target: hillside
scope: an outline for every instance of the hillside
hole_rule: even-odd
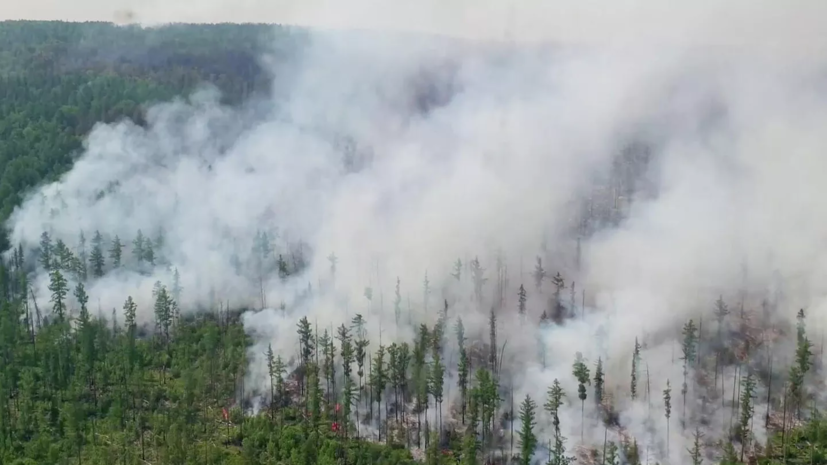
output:
[[[0,219],[5,220],[26,191],[44,181],[53,180],[70,168],[82,145],[84,138],[97,122],[113,122],[126,117],[141,123],[146,105],[188,95],[197,86],[207,83],[218,86],[227,102],[237,103],[269,88],[270,76],[259,64],[264,53],[280,53],[269,44],[294,41],[289,31],[265,25],[220,25],[212,26],[180,25],[151,29],[124,27],[104,23],[0,22],[0,41],[4,44],[0,53],[0,173]],[[278,34],[285,36],[280,42],[271,41]]]

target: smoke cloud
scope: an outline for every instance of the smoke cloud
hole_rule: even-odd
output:
[[[422,32],[454,33],[463,39],[380,32],[316,32],[299,38],[293,58],[271,63],[277,78],[270,98],[238,108],[221,107],[214,89],[150,108],[145,128],[126,122],[95,127],[73,169],[57,182],[34,191],[8,222],[12,241],[34,251],[44,230],[74,246],[80,230],[131,241],[139,229],[150,238],[163,233],[162,259],[154,269],[112,271],[89,286],[89,294],[104,309],[119,308],[128,294],[137,299],[141,318],[151,320],[151,288],[158,279],[169,285],[174,268],[181,274],[183,310],[214,309],[220,301],[247,311],[242,319],[253,337],[251,386],[267,386],[262,356],[268,344],[288,359],[297,352],[296,320],[302,316],[328,331],[363,313],[373,345],[412,338],[419,322],[433,323],[447,301],[449,318],[462,316],[470,341],[487,341],[489,310],[498,306],[500,344],[513,397],[543,399],[548,386],[558,377],[572,399],[562,420],[571,437],[579,437],[581,420],[571,365],[579,351],[592,367],[600,356],[606,365],[607,391],[626,393],[634,339],[645,340],[647,402],[617,400],[623,424],[662,452],[663,432],[646,423],[649,417],[662,419],[661,393],[670,378],[676,406],[682,377],[678,333],[688,318],[708,324],[714,302],[721,295],[733,308],[760,311],[766,299],[770,320],[782,325],[802,307],[820,329],[827,305],[827,256],[824,251],[827,211],[820,192],[827,148],[827,87],[819,54],[827,43],[811,26],[827,12],[821,2],[796,1],[755,9],[733,0],[656,7],[645,2],[564,2],[542,8],[538,2],[515,3],[510,45],[491,40],[505,36],[507,3],[479,6],[355,2],[344,8],[322,3],[260,10],[273,18],[336,28],[355,26],[400,31],[403,15]],[[536,290],[532,273],[538,256],[550,277],[559,271],[566,283],[562,298],[576,318],[546,329],[534,329],[554,289],[548,282]],[[257,271],[255,245],[263,231],[274,254],[302,272],[284,279]],[[191,17],[145,2],[135,16],[148,22]],[[477,256],[488,278],[481,303],[476,297],[468,264]],[[522,283],[528,291],[528,322],[517,319],[517,290]],[[680,428],[672,427],[672,461],[683,453]],[[35,282],[39,301],[48,301],[47,276],[39,273]],[[586,423],[585,438],[603,442],[602,426]],[[200,20],[210,21],[219,4],[202,6]],[[400,283],[401,316],[395,311],[397,277]],[[459,281],[451,276],[456,259],[463,263]],[[578,42],[577,46],[525,42]],[[550,425],[541,421],[544,437],[550,436]]]

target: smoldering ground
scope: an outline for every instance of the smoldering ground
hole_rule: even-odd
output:
[[[130,243],[139,229],[151,237],[164,233],[156,268],[116,270],[89,285],[89,295],[104,309],[119,308],[128,294],[137,299],[143,321],[151,320],[151,288],[158,279],[169,286],[173,268],[181,273],[183,311],[215,308],[219,301],[248,311],[243,320],[254,339],[247,385],[253,393],[269,390],[263,355],[268,345],[289,360],[297,351],[296,321],[304,315],[321,330],[330,330],[361,313],[373,345],[411,339],[420,323],[433,324],[447,300],[449,318],[462,317],[469,341],[487,342],[490,307],[496,307],[504,373],[518,402],[526,393],[539,400],[556,377],[571,396],[561,420],[570,438],[580,438],[582,424],[571,365],[578,351],[592,364],[600,357],[605,362],[607,387],[617,399],[622,424],[663,456],[666,431],[646,421],[660,421],[665,380],[671,380],[676,404],[671,436],[672,463],[680,461],[692,428],[679,428],[681,364],[672,354],[686,319],[703,319],[706,331],[717,329],[708,316],[717,297],[754,311],[766,299],[770,320],[781,326],[804,307],[817,329],[823,325],[827,257],[822,251],[825,211],[819,188],[827,150],[825,88],[819,57],[779,39],[779,44],[803,53],[781,54],[744,44],[721,51],[694,48],[690,42],[598,44],[575,47],[486,43],[429,37],[327,32],[309,35],[292,59],[272,63],[275,81],[271,98],[240,109],[221,106],[211,90],[149,109],[146,128],[127,122],[96,127],[75,167],[57,182],[33,192],[9,222],[12,241],[34,251],[44,230],[74,246],[81,229],[89,239],[95,230]],[[577,318],[540,330],[536,324],[554,289],[548,279],[559,271],[565,280],[564,300]],[[632,401],[625,397],[634,338],[649,342],[641,354],[650,378],[647,395]],[[274,260],[279,254],[296,272],[287,277],[257,268],[255,247],[265,231]],[[601,443],[604,429],[588,416],[595,406],[587,401],[584,440]],[[477,257],[488,283],[477,294],[469,265]],[[526,322],[518,321],[516,292],[522,283],[528,294]],[[633,162],[621,154],[633,143],[647,147],[651,155]],[[46,275],[35,272],[35,292],[40,303],[49,301]],[[707,429],[722,432],[729,406],[715,413]],[[538,255],[549,275],[538,288],[533,274]],[[551,437],[549,419],[540,419],[540,437]],[[791,24],[776,24],[775,35],[783,39]],[[747,18],[735,23],[750,31],[759,23]],[[703,402],[690,390],[688,412]],[[451,276],[455,260],[462,260],[460,279]],[[456,360],[454,343],[446,349],[445,360]],[[686,27],[686,35],[700,34],[704,27]],[[447,384],[456,383],[450,363]]]

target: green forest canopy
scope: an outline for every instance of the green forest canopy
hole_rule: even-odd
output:
[[[239,103],[255,93],[269,90],[270,74],[260,65],[260,57],[266,53],[278,55],[289,50],[300,30],[267,25],[186,25],[180,24],[154,28],[95,23],[11,21],[0,23],[0,169],[0,221],[6,219],[28,190],[42,182],[54,180],[69,169],[81,149],[83,140],[95,123],[116,121],[125,117],[141,123],[143,109],[148,104],[187,94],[203,83],[211,83],[221,90],[226,103]]]

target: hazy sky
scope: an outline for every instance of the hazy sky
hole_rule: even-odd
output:
[[[827,36],[822,27],[823,18],[827,18],[827,2],[820,0],[704,0],[682,1],[652,0],[328,0],[1,0],[0,19],[117,20],[131,14],[137,21],[150,24],[168,22],[272,22],[321,26],[411,29],[466,36],[502,37],[511,17],[513,34],[516,39],[545,39],[625,42],[629,40],[695,42],[757,46],[761,49],[794,49],[809,53],[826,50]]]

